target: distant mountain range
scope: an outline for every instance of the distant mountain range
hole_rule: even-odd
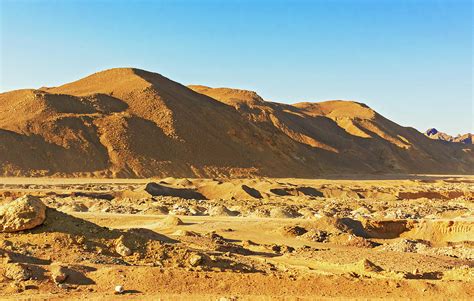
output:
[[[474,134],[468,133],[461,135],[455,136],[455,137],[442,132],[439,132],[438,130],[434,128],[429,128],[425,133],[425,135],[432,139],[450,142],[454,142],[468,144],[473,144],[473,135]]]
[[[473,144],[447,143],[431,139],[413,128],[401,126],[377,113],[366,105],[358,102],[337,100],[314,103],[308,102],[291,105],[266,101],[255,92],[228,88],[212,88],[204,86],[184,86],[159,74],[132,68],[116,68],[93,74],[80,80],[57,87],[11,91],[0,94],[0,175],[11,176],[140,177],[164,176],[187,177],[237,177],[258,176],[281,177],[317,177],[336,174],[419,173],[474,174],[474,148]]]

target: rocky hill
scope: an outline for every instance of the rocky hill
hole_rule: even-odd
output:
[[[80,80],[59,87],[18,90],[0,94],[0,174],[7,176],[53,175],[57,176],[138,177],[163,176],[188,177],[253,176],[292,177],[313,177],[330,174],[357,173],[473,173],[474,159],[474,146],[455,143],[447,144],[429,138],[412,128],[401,126],[385,118],[364,104],[348,101],[330,101],[318,103],[299,103],[292,105],[264,101],[256,92],[223,88],[215,89],[203,86],[184,86],[158,74],[137,69],[119,68],[96,73]]]
[[[474,143],[473,134],[469,133],[467,133],[462,135],[452,136],[448,134],[441,132],[434,128],[429,128],[425,133],[425,135],[432,139],[450,142],[469,144],[473,144]]]

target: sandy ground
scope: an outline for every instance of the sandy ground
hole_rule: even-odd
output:
[[[413,175],[381,178],[350,179],[232,179],[80,179],[2,178],[0,182],[0,200],[3,205],[26,194],[38,196],[48,207],[46,220],[42,225],[30,230],[13,233],[0,233],[0,271],[3,276],[10,265],[19,263],[31,272],[30,280],[13,280],[0,275],[0,295],[2,299],[40,299],[145,300],[307,300],[331,298],[347,299],[358,298],[469,299],[474,296],[474,177]],[[67,279],[61,284],[53,282],[54,267],[59,265],[66,269]],[[120,284],[126,291],[116,295],[113,288]],[[131,252],[123,255],[117,249],[125,245]]]

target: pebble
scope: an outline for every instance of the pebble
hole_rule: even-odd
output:
[[[115,286],[115,293],[119,294],[123,294],[124,292],[124,287],[120,285],[116,285],[118,286]]]

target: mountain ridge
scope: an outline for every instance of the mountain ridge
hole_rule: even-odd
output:
[[[287,177],[316,177],[327,174],[348,173],[473,173],[473,146],[447,145],[431,139],[411,128],[403,127],[387,119],[364,104],[350,101],[330,101],[315,103],[297,103],[292,105],[266,101],[254,91],[193,85],[187,87],[156,73],[134,68],[114,68],[92,74],[79,80],[56,87],[16,90],[0,94],[0,174],[18,176],[45,175],[51,176],[130,177],[170,176],[185,177],[233,177],[256,176]]]

